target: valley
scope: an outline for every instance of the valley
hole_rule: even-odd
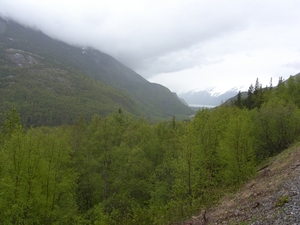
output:
[[[24,26],[12,20],[0,18],[0,197],[0,224],[66,224],[91,225],[190,224],[238,224],[247,223],[268,224],[278,221],[282,223],[300,223],[299,219],[290,213],[299,212],[298,207],[294,207],[292,211],[286,208],[298,203],[299,192],[288,189],[289,183],[298,186],[300,121],[300,74],[291,75],[287,80],[279,79],[278,84],[262,87],[258,79],[246,92],[239,92],[239,88],[229,88],[225,93],[213,90],[196,90],[178,95],[162,85],[150,82],[109,55],[90,47],[70,45],[52,38],[35,29]],[[267,212],[272,212],[273,218],[263,219]],[[187,105],[213,106],[192,108]]]

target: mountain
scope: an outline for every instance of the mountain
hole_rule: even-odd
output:
[[[0,18],[0,77],[1,81],[0,88],[1,99],[0,112],[7,110],[15,104],[28,124],[59,124],[63,122],[69,122],[82,114],[89,118],[96,113],[102,115],[118,111],[119,108],[135,116],[144,117],[152,121],[170,118],[173,114],[178,118],[184,118],[193,113],[190,108],[182,103],[176,95],[162,85],[151,83],[135,72],[107,54],[91,48],[85,47],[72,46],[60,41],[51,38],[39,31],[21,25],[13,21]]]
[[[235,87],[231,89],[224,92],[218,91],[217,88],[201,89],[197,89],[184,93],[179,94],[179,97],[183,99],[190,105],[204,105],[217,106],[236,95],[242,87]]]

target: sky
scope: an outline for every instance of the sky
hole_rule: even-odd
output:
[[[0,15],[6,18],[13,19],[23,24],[40,30],[51,37],[64,41],[70,44],[75,45],[95,48],[110,55],[132,69],[151,82],[162,84],[178,94],[196,89],[214,88],[219,91],[224,91],[237,86],[246,91],[252,82],[253,85],[258,78],[263,87],[270,84],[271,77],[275,87],[280,76],[286,79],[290,76],[300,72],[300,0],[294,0],[127,0],[0,0]]]

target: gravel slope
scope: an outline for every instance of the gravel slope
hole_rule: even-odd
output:
[[[281,224],[292,225],[300,225],[300,149],[299,144],[297,146],[291,147],[272,159],[264,169],[260,170],[258,176],[253,180],[246,184],[235,194],[226,196],[221,200],[219,205],[207,210],[202,211],[200,215],[194,217],[188,221],[180,223],[186,225],[228,224],[232,225],[236,224],[263,225],[271,224],[277,225]]]

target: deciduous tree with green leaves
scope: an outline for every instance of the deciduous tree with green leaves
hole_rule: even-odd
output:
[[[254,130],[253,121],[253,115],[254,111],[249,111],[244,109],[242,110],[238,110],[235,114],[231,116],[228,122],[224,136],[220,142],[218,153],[222,164],[222,169],[220,173],[222,179],[222,183],[226,185],[235,185],[240,183],[248,179],[254,174],[255,168],[255,154],[253,134]]]

